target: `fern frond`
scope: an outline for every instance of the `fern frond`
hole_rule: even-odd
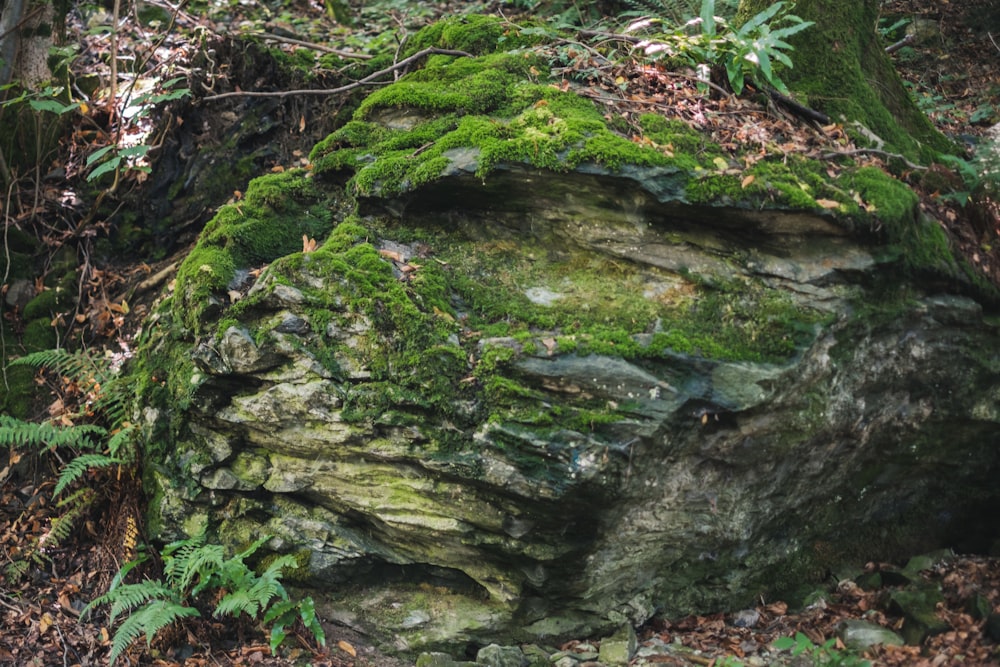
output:
[[[10,362],[12,366],[23,365],[39,368],[46,368],[56,373],[80,380],[92,377],[99,382],[104,382],[107,378],[109,370],[108,364],[86,351],[69,351],[64,348],[42,350],[31,353]]]
[[[55,447],[72,446],[85,450],[96,449],[91,436],[100,438],[108,434],[105,428],[96,425],[84,424],[65,427],[44,423],[27,422],[5,415],[0,415],[0,445],[44,447]]]
[[[31,568],[31,563],[27,560],[22,560],[14,560],[6,564],[4,571],[5,576],[10,580],[15,581],[19,581],[27,572]]]
[[[159,630],[169,625],[182,617],[190,617],[200,615],[196,609],[184,606],[170,600],[156,600],[149,603],[128,617],[116,631],[112,640],[112,647],[109,661],[112,666],[119,656],[141,635],[146,635],[147,646]]]
[[[191,595],[196,596],[204,590],[216,584],[216,576],[224,566],[225,560],[224,548],[220,545],[211,544],[203,546],[191,553],[178,577],[179,587],[185,590],[191,587]]]
[[[135,426],[130,425],[116,430],[107,443],[108,451],[112,457],[119,457],[131,462],[135,453],[135,444],[138,431]]]
[[[65,510],[58,516],[53,518],[49,531],[39,540],[38,547],[55,548],[70,536],[77,520],[91,505],[96,495],[89,489],[82,489],[60,502],[58,506]]]
[[[69,462],[61,472],[53,492],[53,497],[57,496],[68,486],[81,477],[91,468],[100,468],[123,464],[122,460],[101,454],[81,454]]]
[[[243,589],[238,589],[228,594],[220,600],[214,612],[215,617],[226,616],[237,616],[241,613],[245,613],[251,618],[256,618],[260,611],[261,606],[259,600],[255,598],[251,591]]]
[[[122,585],[129,572],[149,559],[145,554],[140,554],[136,559],[126,562],[115,575],[112,580],[107,593],[92,600],[88,603],[81,613],[80,618],[85,619],[90,612],[95,608],[102,605],[107,604],[113,600],[115,591]]]
[[[157,580],[146,580],[139,583],[122,585],[110,593],[105,595],[102,604],[110,604],[109,619],[112,623],[123,613],[139,607],[148,602],[155,600],[173,601],[179,604],[174,591]]]

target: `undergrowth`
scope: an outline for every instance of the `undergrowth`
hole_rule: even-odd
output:
[[[222,545],[205,543],[204,532],[193,537],[168,544],[162,552],[164,578],[124,584],[129,573],[148,559],[145,555],[127,563],[115,577],[108,592],[90,603],[81,616],[100,606],[108,605],[111,624],[125,616],[113,635],[110,659],[112,665],[141,635],[146,637],[147,647],[159,631],[182,619],[202,616],[196,604],[210,597],[219,597],[212,614],[216,617],[236,617],[243,615],[270,626],[270,648],[273,655],[287,637],[287,628],[300,619],[320,646],[325,645],[325,634],[316,616],[312,597],[292,601],[281,582],[284,569],[299,567],[296,559],[289,554],[273,559],[259,575],[245,563],[269,538],[260,538],[240,553],[226,559]]]

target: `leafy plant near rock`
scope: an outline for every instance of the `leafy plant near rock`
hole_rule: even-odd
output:
[[[773,61],[790,68],[794,65],[787,54],[793,48],[785,39],[813,25],[790,13],[786,2],[778,2],[754,16],[737,28],[731,28],[725,19],[715,15],[715,0],[703,0],[699,17],[679,26],[670,24],[659,18],[644,19],[630,25],[626,32],[644,31],[653,26],[663,26],[666,30],[651,33],[649,40],[639,44],[648,56],[656,60],[679,61],[695,68],[706,92],[714,66],[724,70],[729,85],[736,94],[742,92],[747,79],[760,89],[769,86],[783,93],[789,92],[775,69]]]
[[[63,415],[58,423],[24,421],[7,415],[0,415],[0,444],[11,446],[14,463],[20,459],[19,449],[39,454],[58,454],[60,460],[66,459],[52,493],[52,499],[57,498],[91,472],[98,469],[129,465],[135,461],[134,428],[125,418],[127,394],[121,379],[108,360],[85,351],[71,352],[61,348],[33,353],[11,362],[11,366],[43,367],[58,373],[82,397],[79,413]],[[6,567],[7,573],[17,575],[25,570],[29,561],[43,562],[45,550],[55,547],[69,536],[77,520],[99,496],[93,488],[81,488],[58,501],[62,513],[54,522],[49,532],[25,558],[12,561]],[[102,421],[104,425],[95,422],[95,418]]]
[[[224,547],[214,544],[206,544],[203,532],[191,538],[171,543],[162,552],[165,579],[124,584],[127,574],[147,560],[145,556],[127,563],[115,577],[109,591],[89,604],[82,615],[99,606],[110,605],[110,622],[126,616],[114,633],[110,657],[111,665],[140,637],[146,635],[147,646],[158,632],[181,619],[200,616],[201,612],[194,604],[206,598],[219,597],[212,614],[216,617],[245,615],[270,626],[270,647],[273,654],[287,637],[287,628],[300,619],[320,645],[325,645],[325,634],[316,616],[312,597],[292,602],[281,581],[284,569],[299,567],[295,557],[287,555],[272,559],[259,575],[245,563],[269,538],[261,538],[234,556],[226,559]]]

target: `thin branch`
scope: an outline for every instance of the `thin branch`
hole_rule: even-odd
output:
[[[822,155],[822,159],[834,159],[840,157],[848,157],[856,155],[875,155],[887,158],[900,160],[908,167],[915,170],[925,170],[929,168],[916,164],[910,161],[901,154],[891,153],[883,150],[871,148],[859,148],[850,150],[829,152]]]
[[[904,38],[885,48],[886,54],[891,54],[909,44],[914,43],[917,37],[913,34],[907,34]]]
[[[340,56],[345,58],[364,59],[370,59],[375,57],[369,54],[362,54],[344,51],[323,45],[308,42],[292,38],[281,36],[272,33],[252,32],[247,35],[254,37],[258,37],[267,40],[271,40],[303,47],[312,50],[320,51]]]
[[[400,61],[389,67],[367,76],[351,84],[332,89],[306,89],[270,92],[259,92],[237,91],[203,97],[202,101],[212,101],[226,98],[237,97],[285,97],[291,95],[330,95],[345,92],[372,83],[375,79],[405,67],[424,56],[434,54],[456,56],[473,57],[472,54],[463,51],[434,48],[426,48]]]
[[[995,40],[991,32],[990,32],[988,33],[987,33],[989,38],[991,42],[998,51],[1000,51],[1000,47]]]

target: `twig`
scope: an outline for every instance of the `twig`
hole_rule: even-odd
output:
[[[885,50],[886,54],[891,54],[905,46],[914,42],[916,38],[914,34],[908,34],[902,39],[891,45],[886,47]]]
[[[817,122],[826,125],[830,123],[830,118],[826,114],[805,106],[799,103],[793,99],[780,93],[776,90],[768,88],[767,92],[772,100],[786,107],[793,113],[797,115]]]
[[[991,32],[987,32],[988,36],[991,42],[998,51],[1000,51],[1000,47],[994,39],[994,38]]]
[[[250,32],[249,35],[254,37],[281,42],[336,55],[347,58],[363,59],[366,60],[374,57],[369,54],[362,54],[344,51],[323,45],[308,42],[292,38],[281,36],[271,33],[261,33]]]
[[[891,153],[883,150],[871,148],[859,148],[845,151],[837,151],[826,153],[821,156],[824,159],[834,159],[838,157],[847,157],[866,154],[901,160],[908,167],[915,170],[925,170],[929,168],[916,164],[910,161],[901,154]]]
[[[463,51],[434,48],[426,48],[389,67],[367,76],[351,84],[332,89],[306,89],[270,92],[260,92],[238,91],[223,93],[202,98],[203,101],[211,101],[233,97],[285,97],[291,95],[330,95],[348,91],[370,83],[380,77],[405,67],[424,56],[433,54],[457,56],[472,57],[472,54]]]

